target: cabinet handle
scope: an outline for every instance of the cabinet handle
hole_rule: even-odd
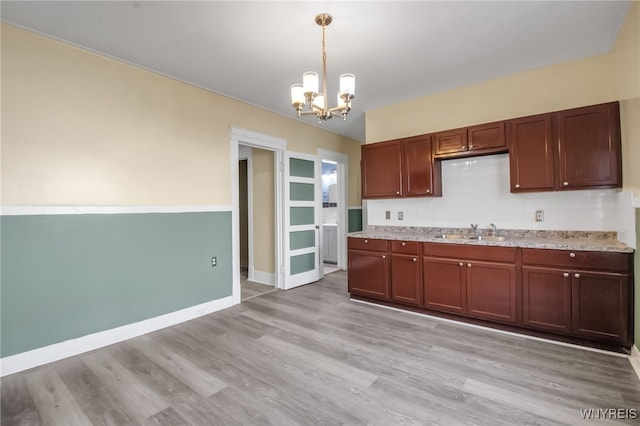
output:
[[[401,243],[402,246],[406,246],[406,243],[404,242]]]
[[[396,194],[399,195],[400,193],[400,191],[396,191]]]
[[[382,257],[381,255],[382,259],[386,259],[386,255],[382,255]]]
[[[461,262],[460,261],[459,266],[463,267],[461,266],[464,266],[463,262]]]
[[[580,278],[580,274],[577,273],[573,276],[576,278]]]
[[[366,238],[364,241],[365,244],[369,242]]]
[[[413,258],[412,261],[415,262],[417,261],[417,258]]]
[[[562,275],[566,278],[569,277],[569,273],[565,273]]]
[[[428,189],[425,191],[428,193],[432,192]]]
[[[569,254],[570,257],[575,258],[576,256],[576,254],[572,252]]]
[[[520,188],[520,184],[515,184],[515,188],[518,189],[516,188]]]
[[[474,148],[474,145],[469,145],[469,148],[472,149]]]
[[[462,151],[463,149],[463,151],[467,149],[466,146],[462,146],[461,149]]]
[[[471,263],[467,263],[467,267],[469,268],[473,265]]]
[[[570,184],[567,182],[563,182],[563,186],[567,186]]]

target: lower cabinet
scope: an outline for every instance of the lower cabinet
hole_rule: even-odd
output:
[[[387,244],[386,240],[361,239],[349,238],[348,245],[348,291],[353,294],[385,300],[389,299],[389,262]]]
[[[349,238],[349,258],[348,287],[351,294],[393,303],[486,320],[546,332],[581,340],[623,346],[628,350],[632,343],[633,327],[633,263],[633,255],[629,253],[593,252],[437,243],[421,243],[413,241],[392,241],[355,238]]]

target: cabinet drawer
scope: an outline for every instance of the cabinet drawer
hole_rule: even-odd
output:
[[[350,237],[348,240],[348,249],[364,250],[381,251],[388,251],[388,244],[387,240],[377,239],[356,238]]]
[[[606,270],[615,271],[628,272],[630,265],[630,254],[622,253],[583,251],[560,250],[546,249],[522,249],[522,263],[529,265],[539,265],[570,268]]]
[[[420,249],[420,243],[415,241],[391,241],[391,250],[393,253],[410,254],[415,255],[419,255]]]
[[[504,247],[456,244],[432,243],[423,243],[423,256],[443,257],[464,260],[471,260],[476,259],[486,261],[492,261],[509,262],[514,263],[516,260],[516,247]]]

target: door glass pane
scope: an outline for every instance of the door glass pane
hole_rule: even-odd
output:
[[[312,161],[295,158],[290,158],[290,176],[303,177],[314,178],[315,163]]]
[[[290,274],[293,275],[313,270],[315,269],[315,253],[309,253],[307,254],[299,255],[291,257],[290,270]]]
[[[298,231],[290,233],[290,249],[294,250],[311,247],[315,246],[315,230],[310,230],[308,231]]]
[[[291,182],[290,185],[290,201],[314,201],[314,184],[299,183]]]
[[[311,225],[315,223],[314,214],[314,207],[290,207],[290,225]]]

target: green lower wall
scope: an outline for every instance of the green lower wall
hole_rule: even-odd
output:
[[[355,232],[362,231],[362,208],[348,208],[348,232]]]
[[[636,209],[636,215],[635,219],[636,229],[636,244],[638,248],[636,249],[634,257],[634,278],[635,282],[634,291],[635,297],[634,304],[635,308],[634,317],[634,341],[636,347],[640,348],[640,209]]]
[[[4,357],[97,332],[139,321],[232,295],[232,240],[230,212],[192,213],[105,214],[9,216],[1,216],[1,341],[0,356]],[[217,256],[218,266],[211,267],[211,256]]]

